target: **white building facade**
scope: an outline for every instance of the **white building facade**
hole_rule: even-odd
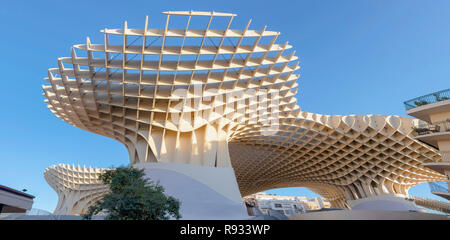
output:
[[[270,209],[284,215],[289,216],[299,213],[304,213],[310,210],[316,210],[330,207],[330,203],[325,199],[317,197],[313,198],[308,198],[300,196],[282,196],[274,194],[268,194],[263,192],[259,192],[261,193],[254,194],[244,198],[245,202],[253,202],[256,208],[261,211],[262,214],[266,215],[270,215]]]

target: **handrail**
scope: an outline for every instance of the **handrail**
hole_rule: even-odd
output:
[[[421,124],[413,127],[413,129],[418,135],[422,135],[434,133],[439,132],[445,132],[450,131],[450,119],[445,120],[447,121],[443,121],[435,122],[431,124],[425,123],[427,124]]]
[[[444,90],[433,93],[419,97],[406,101],[404,103],[406,110],[407,110],[432,103],[433,103],[450,99],[450,89],[445,89],[447,90]]]

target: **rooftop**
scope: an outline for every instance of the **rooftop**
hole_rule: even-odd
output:
[[[11,188],[7,187],[3,185],[0,185],[0,191],[4,191],[18,195],[32,199],[36,198],[35,197],[35,196],[28,194],[25,193]]]
[[[404,103],[406,110],[407,110],[425,105],[450,99],[450,89],[445,89],[447,90],[443,90],[429,94],[412,99],[404,102]]]

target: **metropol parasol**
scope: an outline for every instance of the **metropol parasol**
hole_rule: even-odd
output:
[[[168,193],[182,200],[182,214],[188,218],[219,216],[238,218],[246,214],[241,196],[275,188],[290,187],[305,187],[329,199],[334,207],[348,207],[347,201],[385,194],[407,194],[409,188],[417,184],[446,180],[442,174],[423,167],[421,163],[441,161],[439,153],[433,148],[414,139],[412,127],[420,121],[404,117],[383,115],[325,115],[301,111],[296,98],[299,63],[292,45],[275,41],[280,33],[266,28],[253,30],[250,22],[242,29],[231,28],[235,14],[211,12],[183,11],[165,12],[167,22],[159,28],[152,28],[147,17],[142,29],[128,28],[126,22],[122,29],[103,29],[104,43],[87,42],[71,47],[71,56],[58,58],[58,67],[49,69],[43,90],[50,112],[75,127],[118,140],[127,148],[131,165],[145,169],[147,176],[160,182]],[[108,190],[99,182],[98,175],[105,170],[62,165],[50,166],[45,172],[46,181],[58,192],[59,200],[55,214],[81,214]],[[206,19],[204,27],[192,26],[192,21],[198,18]],[[182,22],[183,28],[170,28],[172,21]],[[221,19],[223,26],[216,26],[216,19]]]

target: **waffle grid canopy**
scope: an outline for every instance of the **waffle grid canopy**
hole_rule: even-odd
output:
[[[49,110],[63,120],[79,128],[118,140],[128,148],[131,163],[160,162],[184,163],[214,167],[233,167],[243,196],[272,188],[296,186],[307,187],[329,199],[334,206],[345,206],[345,201],[385,193],[406,193],[411,186],[424,182],[445,180],[444,176],[421,166],[423,162],[441,161],[438,151],[412,138],[412,127],[417,120],[395,116],[367,115],[333,116],[302,112],[296,102],[297,84],[299,64],[290,44],[276,42],[279,32],[263,29],[251,30],[251,20],[241,31],[231,27],[235,14],[212,12],[182,11],[167,11],[164,28],[151,28],[147,16],[143,29],[130,29],[125,21],[123,29],[103,29],[104,43],[92,44],[88,37],[86,43],[71,47],[71,56],[58,58],[58,68],[49,69],[43,90]],[[192,23],[197,18],[205,19],[205,25],[200,28]],[[171,21],[181,19],[182,28],[171,28]],[[215,27],[215,21],[223,23],[220,29]]]

